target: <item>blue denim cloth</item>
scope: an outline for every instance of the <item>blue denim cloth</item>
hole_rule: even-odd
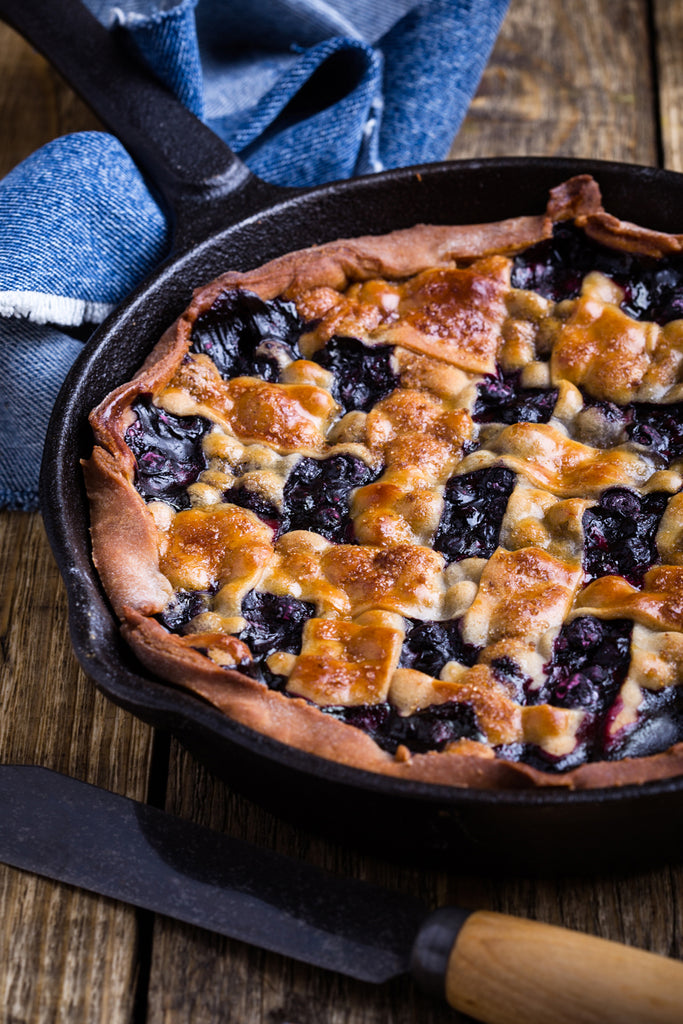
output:
[[[274,183],[299,187],[445,157],[478,83],[509,0],[198,0],[86,0],[93,13],[114,32],[127,36],[151,68],[185,104],[236,151],[256,174]],[[0,184],[0,368],[3,384],[0,401],[0,505],[34,509],[41,448],[50,411],[62,380],[81,346],[63,329],[101,321],[168,251],[170,236],[165,217],[132,160],[112,135],[87,131],[52,141],[15,168]]]

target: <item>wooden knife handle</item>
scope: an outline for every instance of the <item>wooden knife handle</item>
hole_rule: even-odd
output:
[[[458,1010],[488,1024],[659,1024],[683,1024],[683,963],[578,932],[492,912],[481,911],[470,914],[461,927],[448,960],[445,983],[448,1002]]]

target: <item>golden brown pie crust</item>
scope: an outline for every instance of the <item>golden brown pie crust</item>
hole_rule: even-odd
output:
[[[537,743],[558,756],[570,749],[583,712],[544,705],[520,707],[490,669],[496,653],[516,653],[531,675],[548,655],[548,639],[566,619],[582,614],[632,619],[640,640],[624,687],[623,716],[634,686],[676,685],[683,675],[683,569],[680,565],[680,496],[673,498],[658,533],[659,552],[667,563],[648,570],[641,591],[612,575],[581,588],[580,522],[582,513],[607,486],[619,485],[676,492],[683,482],[677,472],[655,472],[642,455],[624,445],[606,449],[569,436],[566,428],[582,405],[577,386],[610,402],[676,400],[683,336],[680,322],[661,328],[631,320],[621,312],[610,282],[593,274],[569,312],[558,317],[541,297],[510,290],[510,255],[550,236],[555,222],[569,219],[608,247],[655,256],[683,252],[683,238],[640,228],[605,214],[596,182],[581,175],[553,189],[545,214],[474,226],[430,226],[343,240],[286,255],[248,273],[230,272],[196,291],[189,307],[164,335],[133,380],[114,390],[90,416],[96,443],[84,469],[90,503],[93,558],[126,639],[143,665],[161,678],[195,693],[241,724],[282,742],[340,763],[408,780],[472,787],[601,787],[674,776],[683,772],[683,743],[655,756],[589,763],[560,775],[496,758],[491,746],[515,741]],[[271,531],[253,512],[211,499],[211,476],[198,488],[194,508],[169,515],[145,502],[134,487],[136,461],[124,438],[139,395],[152,395],[171,413],[204,416],[219,428],[209,442],[228,459],[232,448],[257,453],[259,485],[276,495],[288,457],[323,454],[331,442],[385,469],[380,479],[354,492],[351,509],[358,544],[336,545],[313,533],[294,531],[273,544]],[[300,344],[306,358],[288,367],[280,385],[245,377],[225,381],[205,355],[186,360],[193,324],[226,288],[245,288],[262,298],[294,301],[302,318],[316,323]],[[470,558],[452,568],[428,543],[439,522],[441,491],[450,474],[495,464],[512,469],[518,482],[508,505],[498,549],[487,563]],[[474,709],[487,742],[459,739],[440,753],[412,754],[403,745],[391,756],[365,733],[322,712],[315,706],[387,699],[405,713],[446,701],[464,702]],[[316,616],[305,625],[300,656],[279,654],[278,670],[290,677],[286,695],[232,668],[251,653],[237,636],[242,598],[256,586],[316,603]],[[309,359],[331,336],[347,331],[369,345],[395,345],[402,385],[365,416],[352,413],[340,419],[322,368]],[[560,386],[552,424],[519,423],[503,428],[462,458],[475,428],[460,395],[477,374],[496,372],[496,365],[521,372],[525,385]],[[464,640],[485,648],[472,668],[449,663],[439,680],[399,666],[403,617],[446,618],[461,615]],[[156,619],[177,587],[199,589],[220,579],[218,607],[185,636],[168,631]],[[533,358],[544,347],[553,349],[549,365]]]

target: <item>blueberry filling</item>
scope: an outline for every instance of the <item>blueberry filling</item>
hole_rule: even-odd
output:
[[[257,492],[244,487],[235,486],[226,490],[223,494],[224,501],[252,511],[276,532],[280,529],[281,518],[279,510]]]
[[[683,261],[679,258],[648,262],[643,258],[640,264],[637,257],[632,257],[636,266],[625,277],[615,279],[624,289],[625,295],[620,307],[634,319],[652,321],[663,324],[683,317]]]
[[[353,410],[369,411],[380,400],[388,395],[399,386],[399,379],[392,368],[391,359],[394,350],[392,346],[368,347],[355,339],[334,337],[313,357],[320,365],[334,373],[335,380],[332,393],[344,413]]]
[[[587,712],[575,754],[582,750],[581,761],[604,758],[606,742],[605,728],[609,712],[617,696],[629,666],[632,624],[630,620],[601,620],[591,616],[582,616],[563,626],[555,642],[552,659],[545,667],[547,675],[543,686],[538,690],[527,690],[528,703],[546,703],[558,707],[581,710]]]
[[[401,716],[396,709],[387,703],[347,707],[330,706],[320,709],[336,719],[363,730],[383,749],[393,754],[400,744],[415,753],[443,750],[447,744],[462,738],[482,741],[483,737],[479,729],[472,706],[462,703],[448,702],[432,706],[408,716]]]
[[[526,703],[526,693],[531,681],[513,659],[507,656],[502,656],[491,660],[490,668],[496,680],[504,685],[512,698],[522,705]]]
[[[279,381],[281,360],[290,361],[299,357],[297,343],[304,326],[298,315],[294,304],[277,299],[266,302],[251,292],[239,289],[230,289],[221,293],[210,309],[197,318],[192,330],[191,351],[208,355],[226,379],[245,375],[256,376],[268,381]]]
[[[186,491],[187,487],[195,482],[207,463],[202,447],[202,440],[212,424],[200,417],[177,417],[155,406],[149,401],[141,400],[133,406],[137,418],[126,431],[125,441],[135,456],[137,461],[135,481],[136,490],[148,501],[159,500],[167,502],[177,510],[190,508],[190,501]]]
[[[350,492],[355,488],[366,485],[378,475],[361,460],[346,454],[338,454],[319,460],[304,456],[289,474],[284,489],[282,532],[309,530],[318,533],[327,539],[336,543],[349,543],[353,541],[353,526],[349,513]]]
[[[186,624],[198,615],[210,609],[212,595],[212,591],[195,591],[179,589],[173,595],[165,609],[155,618],[170,631],[180,632]]]
[[[561,223],[554,227],[553,236],[520,253],[515,257],[511,280],[513,287],[537,292],[543,296],[556,302],[569,298],[574,298],[579,294],[583,278],[591,271],[595,270],[612,277],[627,275],[635,259],[629,254],[607,248],[593,241],[582,231],[571,224]]]
[[[679,257],[658,260],[609,248],[590,239],[584,232],[570,224],[564,223],[555,226],[552,237],[529,248],[515,257],[511,280],[513,287],[535,291],[556,302],[579,295],[583,278],[592,270],[601,272],[615,281],[625,292],[621,308],[635,319],[664,323],[683,317],[683,260]]]
[[[629,439],[648,448],[665,459],[667,463],[683,456],[683,403],[657,406],[647,403],[635,403],[628,408],[629,420],[626,430]]]
[[[505,760],[518,761],[545,773],[560,774],[581,766],[591,759],[587,754],[587,748],[582,736],[573,750],[568,754],[556,756],[551,754],[537,745],[526,743],[512,744],[507,746],[496,748],[496,755]]]
[[[246,628],[238,634],[239,638],[247,644],[256,660],[263,661],[276,651],[281,651],[299,654],[301,649],[301,637],[304,624],[315,612],[314,605],[289,596],[281,596],[253,590],[245,596],[242,602],[241,613],[246,621]]]
[[[659,456],[663,465],[667,466],[674,460],[683,457],[683,403],[675,403],[668,405],[656,405],[649,403],[630,403],[624,406],[618,406],[611,402],[597,401],[584,394],[584,409],[597,409],[607,423],[619,425],[622,429],[616,438],[614,443],[622,443],[628,440],[643,446],[654,456]]]
[[[431,621],[409,620],[410,624],[406,632],[399,663],[400,667],[416,670],[437,678],[446,662],[455,661],[468,666],[475,665],[480,649],[472,645],[466,644],[462,639],[459,620]]]
[[[515,474],[505,467],[492,467],[450,478],[446,485],[444,495],[444,506],[434,543],[434,549],[445,554],[449,562],[457,561],[468,557],[489,558],[497,547],[500,529],[510,495],[515,483]]]
[[[241,612],[246,621],[246,627],[238,635],[239,639],[246,643],[252,652],[254,660],[238,667],[240,671],[265,683],[270,689],[284,691],[287,683],[287,677],[272,672],[266,664],[266,659],[277,651],[300,654],[302,633],[305,622],[315,614],[315,605],[287,596],[279,596],[264,592],[251,591],[243,598]]]
[[[585,510],[582,521],[584,536],[583,568],[588,577],[592,579],[607,575],[621,575],[634,585],[639,585],[646,570],[658,560],[655,537],[669,497],[667,493],[657,492],[641,496],[625,488],[610,488],[603,493],[597,505]]]
[[[478,395],[473,408],[472,417],[475,422],[486,423],[492,422],[510,424],[522,422],[547,423],[551,416],[557,400],[558,389],[525,389],[520,387],[520,373],[498,376],[488,376],[478,386]]]
[[[256,492],[240,487],[232,487],[223,494],[225,500],[251,510],[275,530],[278,535],[295,530],[307,530],[315,532],[336,543],[353,543],[353,526],[349,511],[350,494],[353,489],[369,483],[379,475],[361,460],[347,454],[338,454],[319,460],[303,456],[289,474],[284,488],[282,512]]]
[[[632,623],[628,620],[603,621],[587,615],[561,627],[542,687],[537,690],[510,657],[491,661],[492,674],[520,704],[546,704],[587,712],[572,753],[555,758],[540,747],[518,743],[495,749],[500,757],[559,772],[593,759],[646,756],[683,740],[683,687],[644,692],[636,719],[614,735],[609,732],[620,705],[618,694],[628,669]],[[654,261],[601,247],[570,225],[559,225],[552,238],[515,257],[512,286],[533,289],[556,301],[578,295],[586,272],[601,270],[625,289],[622,308],[633,317],[663,322],[683,316],[683,259]],[[292,303],[262,300],[254,294],[236,289],[225,291],[193,327],[191,350],[208,354],[226,379],[245,374],[276,382],[288,360],[299,358],[298,339],[304,327]],[[224,491],[224,500],[253,511],[279,534],[300,529],[313,531],[338,544],[354,541],[349,505],[351,492],[378,477],[363,461],[343,453],[326,459],[300,458],[285,483],[282,512],[256,492],[237,486]],[[663,492],[641,496],[623,487],[614,487],[583,514],[584,570],[589,579],[616,573],[638,586],[645,571],[659,559],[654,539],[669,496]],[[136,487],[145,500],[164,500],[178,510],[190,507],[187,489],[207,466],[201,441],[211,425],[200,417],[176,417],[141,399],[134,407],[138,419],[126,431],[126,440],[137,460]],[[445,486],[443,511],[433,546],[451,562],[468,557],[489,558],[495,550],[515,476],[511,470],[498,466],[452,477]],[[321,708],[322,712],[368,733],[385,750],[393,754],[401,744],[416,753],[442,749],[460,737],[483,741],[473,708],[450,701],[403,717],[389,704]],[[288,680],[269,671],[265,661],[275,650],[299,654],[304,623],[315,614],[314,604],[253,590],[241,604],[246,627],[238,636],[249,645],[255,659],[238,667],[274,689],[284,691]],[[333,395],[344,411],[368,411],[400,385],[390,346],[368,347],[355,339],[334,337],[313,359],[334,374]],[[683,403],[663,407],[637,402],[624,407],[586,399],[586,406],[598,406],[607,421],[624,425],[620,440],[629,439],[667,462],[683,456]],[[557,389],[521,389],[519,374],[487,376],[478,386],[472,417],[478,423],[548,423],[557,399]],[[447,661],[474,666],[481,650],[463,642],[458,621],[408,621],[399,665],[438,677]],[[179,633],[193,618],[211,608],[212,592],[178,590],[157,621]]]
[[[546,665],[547,678],[534,703],[546,702],[559,707],[587,709],[603,713],[612,702],[628,668],[632,625],[631,620],[602,620],[592,616],[581,616],[564,625],[555,641],[551,662]]]
[[[669,686],[656,691],[643,690],[636,721],[627,725],[616,734],[606,753],[610,759],[620,759],[626,757],[643,757],[664,751],[675,744],[683,741],[683,689],[679,686]]]

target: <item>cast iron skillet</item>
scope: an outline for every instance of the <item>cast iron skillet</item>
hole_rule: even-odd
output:
[[[649,863],[679,855],[683,838],[683,777],[622,788],[586,791],[480,791],[404,782],[346,767],[280,744],[233,722],[207,704],[150,676],[125,646],[90,559],[87,507],[78,460],[92,450],[87,414],[116,385],[130,378],[161,334],[188,303],[193,289],[228,269],[246,270],[288,251],[345,236],[384,232],[418,223],[475,223],[543,211],[549,188],[578,172],[591,172],[600,183],[609,212],[657,229],[683,231],[683,176],[654,169],[612,163],[558,159],[501,159],[438,164],[398,170],[303,191],[279,189],[256,179],[226,147],[142,70],[75,0],[46,5],[38,0],[0,0],[0,13],[42,50],[126,145],[174,215],[174,254],[106,320],[75,364],[61,392],[50,425],[41,476],[41,500],[48,536],[67,587],[72,641],[81,666],[107,696],[149,723],[172,732],[190,751],[233,786],[278,814],[326,834],[381,849],[385,855],[443,857],[459,865],[553,872]]]

